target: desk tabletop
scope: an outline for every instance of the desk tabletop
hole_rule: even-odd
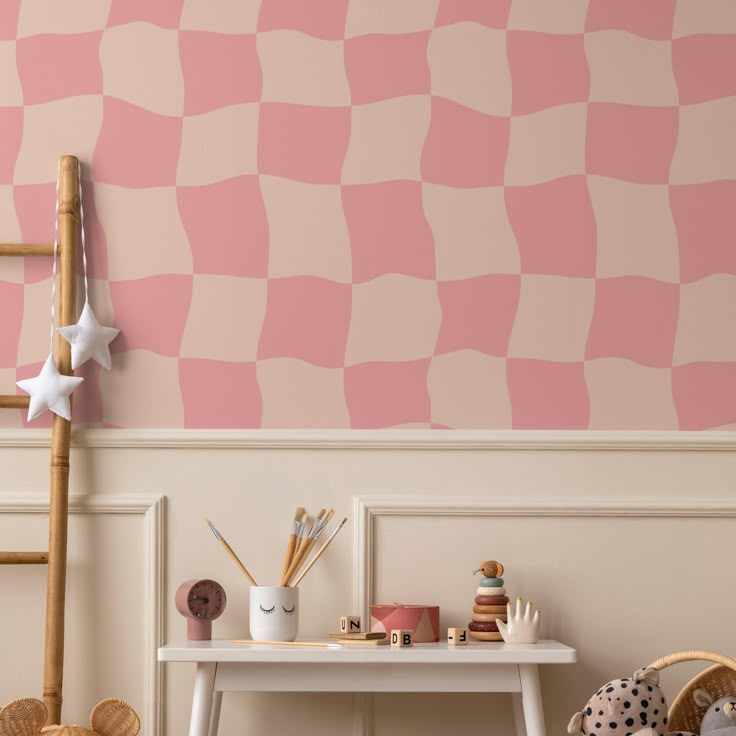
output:
[[[276,662],[301,663],[380,663],[471,664],[561,664],[576,662],[576,650],[556,641],[544,640],[534,644],[511,644],[473,641],[464,646],[448,646],[447,642],[416,644],[412,647],[401,649],[389,646],[367,647],[343,646],[324,639],[325,647],[307,647],[268,645],[237,644],[229,640],[213,640],[209,641],[185,641],[172,643],[159,648],[158,659],[163,662],[231,662],[256,663]]]

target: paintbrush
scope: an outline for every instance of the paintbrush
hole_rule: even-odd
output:
[[[322,508],[312,522],[307,533],[302,536],[299,542],[295,555],[298,555],[302,553],[305,547],[321,527],[323,523],[323,518],[325,515],[326,509]]]
[[[320,548],[304,570],[293,583],[293,587],[296,587],[306,575],[311,568],[323,553],[347,521],[347,517],[345,517],[338,526]]]
[[[302,546],[309,517],[307,513],[303,513],[300,521],[300,525],[297,538],[295,542],[295,547],[289,567],[282,574],[279,585],[283,587],[288,585],[288,581],[292,567],[299,555]]]
[[[301,520],[305,510],[303,506],[298,506],[296,509],[292,525],[292,530],[288,542],[282,573],[282,577],[285,575],[291,563],[296,548],[297,540],[300,534],[303,525]]]
[[[205,520],[211,529],[216,538],[243,573],[248,579],[252,585],[257,586],[257,583],[224,538],[209,520],[206,516]]]
[[[335,511],[331,509],[323,518],[316,520],[309,533],[308,537],[298,550],[287,573],[285,586],[291,585],[291,581],[297,573],[306,560],[312,548],[333,516]]]

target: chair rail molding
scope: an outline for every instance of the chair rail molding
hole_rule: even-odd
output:
[[[141,719],[143,726],[142,733],[148,736],[163,736],[163,668],[157,657],[157,649],[163,644],[164,588],[164,518],[165,496],[160,494],[93,495],[69,495],[69,514],[142,514],[145,527],[144,575],[145,604],[143,613],[144,621],[145,670],[143,674],[145,701]],[[47,493],[1,493],[0,498],[0,514],[49,514],[49,498]]]
[[[637,518],[736,518],[736,499],[716,498],[700,498],[694,501],[684,501],[680,498],[658,497],[622,498],[614,496],[608,498],[564,497],[543,498],[517,497],[414,495],[383,495],[358,495],[353,498],[353,516],[355,520],[353,610],[366,621],[370,621],[370,607],[374,586],[373,562],[374,558],[375,523],[379,517],[413,517],[428,516],[439,517],[584,517]],[[354,701],[354,721],[353,736],[372,736],[372,695],[368,694]]]
[[[411,429],[360,430],[340,429],[329,430],[253,429],[242,430],[192,429],[91,429],[79,428],[72,431],[72,446],[93,448],[192,449],[242,449],[247,448],[280,449],[344,449],[485,450],[498,449],[541,450],[546,449],[569,450],[661,450],[736,451],[736,431],[638,431],[556,430],[455,430]],[[49,447],[50,429],[0,429],[0,447]]]

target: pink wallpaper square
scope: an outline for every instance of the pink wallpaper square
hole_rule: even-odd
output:
[[[23,0],[6,0],[0,9],[0,242],[52,241],[56,162],[62,152],[82,160],[91,300],[99,318],[123,330],[112,346],[113,371],[83,366],[84,383],[75,394],[75,422],[104,427],[273,428],[736,429],[736,73],[736,4],[684,0],[544,2],[540,0],[220,0],[104,0],[70,9]],[[25,263],[0,262],[0,343],[1,393],[16,392],[12,380],[32,376],[46,357],[51,264],[28,258]],[[0,426],[19,426],[26,418],[4,411]],[[30,426],[50,426],[46,416]]]

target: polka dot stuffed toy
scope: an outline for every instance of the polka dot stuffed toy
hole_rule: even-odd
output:
[[[686,732],[667,732],[668,706],[663,693],[659,687],[659,672],[653,668],[640,669],[630,678],[622,678],[607,683],[591,697],[584,709],[574,715],[568,726],[568,733],[572,735],[597,736],[695,736]]]

